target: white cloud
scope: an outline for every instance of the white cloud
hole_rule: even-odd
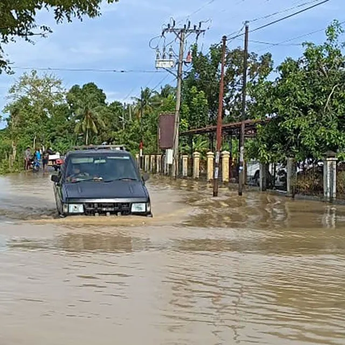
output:
[[[199,42],[206,50],[210,44],[219,42],[222,36],[239,30],[246,19],[252,19],[291,7],[303,1],[251,0],[218,0],[211,4],[206,0],[121,0],[116,4],[102,4],[103,16],[95,19],[86,19],[82,22],[77,21],[71,24],[54,25],[51,13],[44,11],[39,14],[39,23],[51,25],[54,32],[45,39],[37,39],[36,45],[31,45],[22,41],[4,47],[11,61],[22,67],[33,67],[123,69],[154,69],[154,51],[147,46],[150,39],[161,34],[162,25],[169,22],[170,17],[175,17],[177,21],[185,20],[188,15],[193,24],[203,20],[212,19],[211,28],[206,33],[204,38],[200,37]],[[315,9],[251,34],[249,39],[278,42],[319,29],[327,25],[342,12],[344,0],[334,0]],[[62,77],[67,85],[94,81],[108,91],[110,99],[123,98],[133,89],[137,92],[141,86],[145,86],[151,76],[139,74],[116,75],[109,73],[98,74],[58,72],[57,75]],[[267,49],[273,51],[275,60],[280,60],[288,54],[294,56],[300,55],[300,47],[276,47]],[[275,17],[259,20],[249,24],[252,29],[284,15],[279,15]],[[13,77],[2,76],[6,80],[0,88],[0,94],[5,95],[7,86],[12,83]],[[306,38],[320,40],[323,36],[322,32]],[[229,47],[242,46],[242,41],[232,41]],[[261,49],[265,47],[250,43],[250,49]],[[158,76],[149,86],[155,86],[163,76]],[[174,36],[171,34],[167,36],[167,42],[174,40]],[[192,44],[195,39],[192,35],[188,40],[188,44]],[[178,49],[175,41],[173,46]],[[20,74],[19,70],[16,77]]]
[[[118,91],[109,91],[103,90],[107,97],[107,102],[110,103],[114,101],[119,100],[119,97],[121,97],[121,93]]]

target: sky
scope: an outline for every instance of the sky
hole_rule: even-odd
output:
[[[155,70],[155,50],[149,47],[149,41],[161,34],[163,25],[168,24],[172,18],[182,25],[188,20],[197,25],[202,21],[202,28],[207,29],[204,35],[198,37],[198,44],[205,52],[211,44],[220,42],[223,35],[233,34],[242,30],[244,21],[248,21],[251,30],[314,4],[315,0],[161,0],[119,0],[119,3],[108,4],[104,1],[102,5],[102,16],[95,19],[86,18],[81,22],[77,21],[56,25],[53,19],[52,13],[45,11],[38,14],[38,23],[50,26],[54,31],[46,38],[35,38],[35,45],[19,40],[4,47],[9,60],[13,63],[15,74],[11,76],[0,74],[0,111],[7,102],[6,96],[9,88],[24,72],[28,72],[32,69],[58,69],[47,73],[52,73],[63,80],[63,84],[67,89],[76,84],[82,85],[89,82],[94,82],[106,93],[108,102],[114,101],[131,102],[132,97],[139,97],[141,87],[158,88],[162,85],[169,83],[175,84],[174,76],[163,70]],[[302,54],[303,48],[297,44],[308,40],[319,44],[325,39],[324,30],[334,19],[345,21],[344,0],[330,0],[325,4],[250,34],[249,49],[263,55],[267,51],[272,53],[276,65],[289,56],[296,58]],[[172,41],[174,51],[178,52],[178,43],[174,41],[174,34],[167,34],[165,40],[157,38],[151,41],[151,47],[159,46]],[[243,46],[243,37],[230,41],[229,47]],[[186,51],[195,41],[195,36],[190,36],[186,44]],[[279,45],[269,45],[256,42],[279,43],[287,40],[290,41]],[[133,71],[128,73],[115,73],[108,70],[120,70]],[[67,69],[81,69],[85,71],[71,71]]]

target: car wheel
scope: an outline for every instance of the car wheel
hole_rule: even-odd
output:
[[[59,210],[58,205],[56,205],[57,213],[59,218],[64,218],[67,216]]]

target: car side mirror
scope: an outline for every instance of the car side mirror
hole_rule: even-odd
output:
[[[150,177],[151,176],[147,173],[143,174],[142,178],[144,182],[148,181]]]
[[[61,180],[60,179],[58,175],[52,175],[51,177],[51,181],[57,183]]]

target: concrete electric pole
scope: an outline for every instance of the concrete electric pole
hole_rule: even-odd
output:
[[[245,25],[244,55],[243,83],[242,88],[242,117],[240,133],[240,140],[239,175],[239,184],[238,195],[242,197],[245,176],[244,175],[244,154],[245,134],[245,130],[246,110],[246,94],[247,80],[248,58],[248,45],[249,27],[247,22]]]
[[[192,28],[190,22],[182,27],[175,27],[175,21],[173,21],[173,24],[168,24],[166,28],[163,30],[162,35],[163,37],[167,33],[174,33],[179,41],[179,56],[177,64],[178,65],[177,76],[176,102],[175,117],[174,125],[173,142],[173,155],[172,168],[171,173],[172,177],[177,177],[179,170],[179,133],[180,117],[181,99],[183,76],[184,52],[185,40],[189,35],[194,34],[198,36],[206,31],[206,30],[201,29],[201,22],[198,28],[195,24]],[[163,68],[165,69],[173,67],[171,56],[167,60],[163,55],[163,59],[156,59],[156,68]]]

